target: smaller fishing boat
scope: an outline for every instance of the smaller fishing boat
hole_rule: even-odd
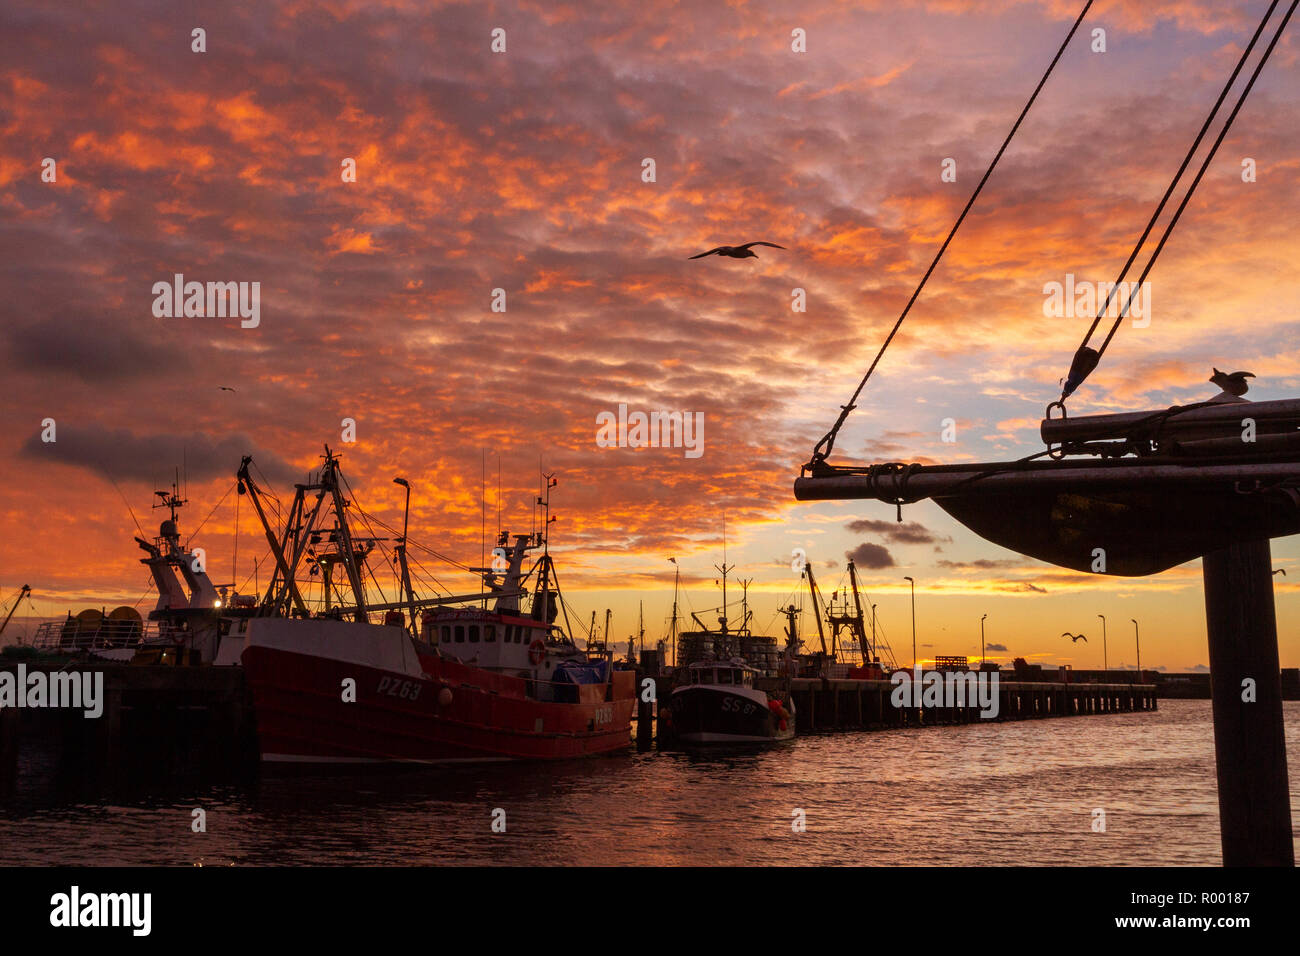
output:
[[[727,565],[725,561],[720,566],[723,601],[716,628],[707,628],[697,615],[692,614],[701,630],[681,634],[681,646],[686,655],[677,671],[675,684],[659,715],[659,737],[662,743],[688,745],[765,744],[795,736],[794,706],[787,681],[791,666],[788,650],[783,654],[774,639],[752,634],[748,626],[751,616],[747,599],[748,582],[743,582],[742,617],[740,628],[730,628],[727,615],[727,580],[732,567]],[[784,689],[770,692],[754,686],[757,677],[780,682]]]
[[[754,686],[755,671],[738,658],[726,661],[698,661],[687,666],[682,681],[672,692],[661,719],[675,741],[692,745],[768,743],[791,738],[795,735],[794,706],[789,694],[773,696]]]

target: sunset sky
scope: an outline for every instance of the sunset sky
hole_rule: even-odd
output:
[[[0,441],[0,601],[32,584],[15,626],[89,606],[153,603],[127,502],[151,535],[160,517],[149,502],[184,459],[190,503],[180,522],[207,551],[214,581],[244,583],[266,549],[245,502],[234,569],[234,470],[250,453],[285,502],[329,442],[366,510],[401,524],[400,474],[412,481],[411,538],[477,564],[484,462],[489,539],[496,529],[498,461],[505,527],[529,531],[539,465],[556,474],[554,551],[577,618],[614,608],[613,638],[626,641],[643,601],[649,639],[662,635],[678,559],[689,610],[714,607],[725,514],[728,560],[748,580],[756,629],[780,631],[775,609],[799,587],[790,552],[805,548],[826,591],[839,584],[851,551],[901,663],[911,660],[907,581],[916,577],[919,656],[978,653],[982,613],[994,658],[1101,666],[1100,613],[1107,615],[1111,666],[1135,664],[1132,617],[1141,622],[1143,666],[1185,671],[1207,664],[1199,560],[1146,580],[1084,576],[985,543],[927,501],[895,512],[878,502],[795,503],[791,484],[877,349],[1081,7],[1081,2],[784,3],[172,3],[57,4],[8,0],[0,24]],[[1090,319],[1044,317],[1046,282],[1113,280],[1268,4],[1124,0],[1096,3],[839,437],[836,457],[856,461],[999,461],[1039,451],[1038,424]],[[1255,372],[1250,399],[1297,396],[1300,40],[1291,24],[1153,272],[1150,327],[1122,327],[1099,369],[1070,402],[1071,415],[1163,407],[1212,397],[1211,367]],[[597,447],[596,416],[619,407],[704,413],[704,452]],[[179,273],[193,281],[261,282],[260,325],[243,329],[237,317],[155,318],[152,286]],[[1300,666],[1300,547],[1273,541],[1282,664]],[[688,255],[753,239],[785,245],[743,260]],[[441,582],[474,589],[474,580],[430,564]],[[944,418],[956,420],[957,442],[939,440]],[[1090,50],[1092,29],[1106,29],[1106,52]],[[342,419],[356,420],[356,443],[342,442]],[[944,159],[956,160],[957,182],[940,181]],[[793,29],[806,31],[807,53],[791,51]],[[206,53],[191,52],[194,28],[206,30]],[[807,312],[791,311],[793,289],[806,290]],[[343,159],[356,159],[356,182],[341,181]],[[42,442],[42,420],[55,419],[57,441]],[[1257,182],[1242,182],[1244,158],[1256,161]],[[491,51],[493,29],[505,29],[506,52]],[[492,312],[493,289],[505,289],[506,312]],[[56,160],[56,181],[41,181],[44,158]]]

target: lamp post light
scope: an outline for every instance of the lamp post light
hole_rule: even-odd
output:
[[[408,526],[410,493],[411,489],[408,481],[401,477],[395,477],[392,482],[405,488],[405,500],[404,519],[402,537],[402,544],[405,545],[406,541]]]
[[[1104,614],[1098,614],[1097,616],[1101,619],[1103,626],[1103,644],[1104,666],[1104,671],[1108,671],[1108,656],[1106,646],[1106,619]]]
[[[878,658],[876,633],[876,604],[871,604],[872,622],[872,630],[871,651],[872,661],[867,663],[873,663]]]
[[[985,661],[985,637],[984,622],[988,614],[984,614],[980,619],[981,631],[981,669],[982,671]]]
[[[1134,619],[1130,619],[1135,626],[1135,638],[1137,658],[1138,682],[1142,683],[1142,671],[1140,663],[1140,636],[1138,622]]]
[[[398,554],[400,562],[400,571],[402,578],[402,586],[406,593],[411,623],[412,633],[418,636],[419,632],[407,561],[407,537],[409,518],[409,508],[411,487],[409,482],[403,477],[394,477],[393,483],[405,488],[405,499],[403,529]]]
[[[909,581],[911,588],[912,639],[913,655],[913,671],[915,671],[917,666],[916,637],[915,614],[915,583],[913,578],[909,576],[904,576],[904,579]]]

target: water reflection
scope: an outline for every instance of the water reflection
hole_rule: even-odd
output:
[[[986,864],[1219,864],[1212,728],[1208,701],[1165,701],[1157,713],[798,738],[769,750],[628,754],[554,764],[487,764],[341,775],[264,776],[217,784],[197,776],[153,775],[138,767],[95,781],[58,774],[56,757],[24,751],[19,785],[0,802],[0,863],[273,865],[278,864],[437,865],[454,864],[775,864],[819,865]],[[1294,804],[1300,807],[1300,704],[1286,704]],[[207,833],[191,831],[193,809],[205,809]],[[1106,833],[1090,828],[1094,807],[1106,811]],[[492,832],[493,811],[505,811],[505,833]],[[806,833],[791,829],[796,810],[806,817]]]

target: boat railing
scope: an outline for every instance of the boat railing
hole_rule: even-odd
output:
[[[102,620],[88,623],[74,620],[45,622],[38,626],[31,643],[34,648],[50,651],[86,651],[134,648],[143,644],[170,643],[177,633],[189,633],[164,622],[133,620]]]

